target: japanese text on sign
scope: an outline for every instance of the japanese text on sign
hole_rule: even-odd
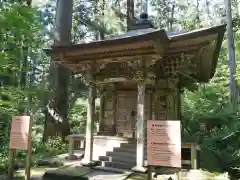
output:
[[[27,150],[28,148],[28,142],[29,130],[30,120],[30,116],[15,116],[17,117],[13,117],[11,126],[10,143],[10,149],[16,149]]]
[[[181,167],[181,130],[180,121],[165,121],[153,120],[149,120],[147,123],[147,155],[148,165],[156,166],[177,167]]]

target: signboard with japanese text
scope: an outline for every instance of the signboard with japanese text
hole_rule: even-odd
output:
[[[168,120],[169,121],[152,120],[148,120],[147,123],[147,157],[148,165],[151,166],[156,166],[173,167],[180,168],[181,166],[181,126],[180,121]]]
[[[14,117],[13,117],[11,126],[10,141],[10,149],[13,149],[18,150],[16,149],[23,150],[27,150],[28,148],[28,142],[29,132],[30,120],[30,116],[16,116]]]

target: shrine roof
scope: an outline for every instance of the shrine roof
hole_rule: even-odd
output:
[[[106,52],[111,51],[115,49],[120,50],[117,48],[113,48],[116,46],[127,45],[131,45],[127,47],[125,46],[119,49],[128,49],[135,44],[146,42],[150,43],[150,44],[157,40],[160,44],[167,44],[172,43],[178,41],[184,41],[188,40],[191,45],[191,41],[197,40],[196,44],[200,44],[204,41],[208,42],[216,39],[208,36],[218,36],[217,41],[218,39],[221,45],[221,40],[223,35],[225,31],[225,25],[215,26],[216,27],[206,28],[200,29],[188,32],[171,32],[167,33],[162,29],[157,30],[152,28],[133,30],[121,35],[109,38],[110,39],[96,41],[85,43],[77,44],[73,44],[65,46],[53,46],[44,50],[48,55],[53,56],[60,53],[69,54],[69,56],[72,51],[77,56],[76,51],[79,51],[79,55],[83,53],[85,54],[89,52],[90,54],[95,53]],[[183,46],[187,44],[179,42],[179,46],[178,47],[182,45]],[[189,51],[191,48],[189,46]],[[138,47],[141,48],[141,45]],[[104,49],[107,48],[108,50]],[[84,59],[87,60],[89,59]]]
[[[112,37],[104,40],[101,40],[84,43],[76,44],[72,44],[65,46],[52,46],[51,48],[45,49],[45,52],[50,55],[51,54],[55,52],[61,52],[65,51],[89,49],[102,48],[103,46],[107,46],[112,47],[113,45],[130,44],[141,42],[148,40],[153,40],[153,38],[164,36],[165,40],[168,40],[167,34],[166,34],[165,30],[157,30],[150,28],[148,29],[143,29],[130,31],[124,34],[117,36]]]
[[[49,48],[44,49],[46,53],[50,55],[55,52],[59,52],[75,50],[84,48],[96,48],[102,45],[112,45],[119,44],[131,41],[138,42],[136,41],[154,40],[153,38],[158,39],[160,38],[156,36],[159,35],[163,37],[161,38],[165,38],[170,41],[173,40],[185,40],[208,35],[215,33],[221,34],[225,32],[225,26],[227,25],[219,25],[221,26],[217,26],[208,28],[203,28],[187,32],[167,32],[163,29],[155,29],[151,28],[143,29],[132,30],[128,32],[118,36],[114,36],[104,40],[92,41],[92,42],[76,44],[72,44],[65,46],[53,46]]]
[[[209,67],[210,74],[207,76],[203,74],[203,81],[206,81],[214,75],[215,70],[226,27],[226,25],[221,25],[208,28],[203,28],[188,32],[171,32],[167,33],[164,29],[157,29],[149,28],[132,30],[124,34],[110,38],[105,40],[89,42],[90,43],[73,44],[66,46],[57,46],[45,49],[46,53],[51,56],[53,61],[62,65],[78,73],[82,72],[78,69],[76,69],[77,66],[81,66],[84,62],[93,60],[116,61],[120,61],[124,58],[131,58],[135,56],[151,56],[159,59],[160,58],[166,56],[179,56],[183,54],[190,55],[194,55],[198,54],[198,58],[201,62],[201,68],[205,67]]]

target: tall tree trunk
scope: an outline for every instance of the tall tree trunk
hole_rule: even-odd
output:
[[[229,62],[230,82],[229,91],[230,89],[230,100],[232,104],[233,110],[235,113],[236,109],[236,101],[237,95],[236,91],[237,91],[235,75],[236,77],[236,68],[235,51],[235,46],[233,34],[232,20],[232,16],[231,1],[229,0],[225,0],[226,7],[227,25],[228,43],[228,54]]]
[[[24,45],[22,45],[21,56],[21,61],[23,62],[20,62],[21,75],[20,80],[20,87],[23,88],[26,86],[26,78],[27,72],[28,62],[27,64],[28,60],[27,62],[28,54],[28,47],[24,47]]]
[[[148,13],[148,0],[141,0],[141,13]]]
[[[105,4],[106,6],[105,2],[106,4],[105,0],[102,0],[100,5],[101,17],[102,21],[101,19],[101,26],[102,28],[99,33],[100,37],[100,40],[104,40],[105,38],[105,31],[104,33],[105,27],[104,29],[105,25]]]
[[[169,31],[172,32],[173,30],[174,17],[175,13],[175,8],[176,4],[175,3],[177,2],[173,1],[172,3],[171,12],[171,16],[169,20]]]
[[[28,64],[28,59],[30,52],[29,54],[29,49],[31,49],[31,47],[26,46],[25,43],[25,38],[27,37],[22,36],[21,47],[21,56],[19,64],[20,72],[20,76],[19,87],[23,90],[25,90],[28,84],[27,77],[27,73],[29,69]],[[26,113],[27,110],[25,104],[26,103],[25,100],[26,97],[24,96],[22,96],[22,100],[20,101],[19,112],[22,113]],[[26,4],[28,8],[31,8],[31,1],[27,0],[29,1],[26,1]]]
[[[197,3],[196,10],[197,11],[196,18],[196,22],[197,28],[200,28],[201,24],[200,17],[200,6],[199,8],[200,2],[199,1],[201,0],[196,0],[196,5]]]
[[[212,17],[211,19],[210,8],[210,4],[209,0],[205,0],[206,6],[206,12],[208,16],[208,25],[211,25],[211,21]]]
[[[135,19],[134,14],[134,0],[127,0],[127,30],[129,31],[131,28],[134,22],[134,17]]]
[[[67,116],[68,108],[68,88],[70,75],[70,71],[62,66],[56,65],[51,64],[51,68],[53,77],[53,97],[51,101],[47,107],[45,113],[48,113],[44,116],[46,117],[44,137],[43,136],[43,141],[47,140],[48,136],[56,136],[59,132],[63,140],[70,133],[70,129],[68,120]],[[57,0],[56,21],[56,30],[55,34],[56,36],[54,40],[54,46],[70,45],[71,41],[72,18],[73,6],[73,0]]]

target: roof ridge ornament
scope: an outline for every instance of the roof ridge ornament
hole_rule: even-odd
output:
[[[149,18],[148,13],[145,12],[140,14],[140,18],[139,18],[130,30],[146,29],[150,28],[154,28],[153,24]]]

